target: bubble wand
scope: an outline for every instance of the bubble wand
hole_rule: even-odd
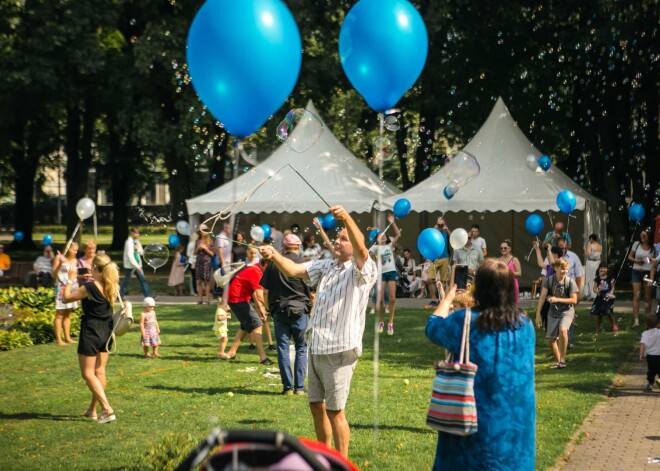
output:
[[[634,236],[639,224],[639,221],[636,221],[636,224],[634,230],[632,231],[630,240],[627,249],[623,258],[615,279],[615,283],[617,282],[620,274],[622,270],[624,264],[632,247],[633,241]]]

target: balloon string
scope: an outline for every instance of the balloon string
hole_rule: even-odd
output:
[[[81,219],[76,226],[69,240],[68,240],[64,250],[63,255],[65,256],[69,249],[82,223]]]
[[[622,270],[624,264],[627,259],[627,258],[632,246],[634,236],[636,232],[637,228],[639,224],[639,221],[636,221],[636,223],[635,227],[632,232],[628,247],[627,248],[626,252],[623,258],[615,279],[615,285],[618,280],[620,274]]]
[[[308,185],[308,186],[321,200],[325,204],[326,204],[329,209],[330,205],[316,190],[291,164],[286,164]]]
[[[530,261],[532,252],[536,249],[535,248],[533,245],[532,248],[529,253],[527,257],[526,256],[526,261],[528,262]],[[540,242],[540,241],[537,234],[536,237],[536,241],[537,243]]]

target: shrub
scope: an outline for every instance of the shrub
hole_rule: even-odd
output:
[[[55,296],[54,289],[41,287],[37,289],[29,288],[18,288],[12,287],[0,290],[0,305],[5,304],[10,304],[17,308],[30,308],[34,312],[44,311],[53,309]]]
[[[140,469],[155,470],[174,470],[196,447],[199,443],[199,440],[190,434],[176,433],[166,433],[155,444],[150,447],[146,453],[145,460],[140,463]]]
[[[33,342],[29,334],[27,333],[16,330],[0,330],[0,350],[3,351],[16,349],[33,345]]]

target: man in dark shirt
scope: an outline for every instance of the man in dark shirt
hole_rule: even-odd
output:
[[[284,395],[305,394],[305,380],[307,368],[307,345],[305,339],[305,333],[307,329],[311,304],[309,287],[300,278],[290,278],[281,273],[274,264],[269,264],[266,268],[260,283],[267,292],[267,296],[270,312],[274,322],[278,353],[278,362]],[[288,234],[283,240],[283,256],[297,263],[302,263],[303,259],[299,255],[301,240],[294,234]],[[294,374],[292,375],[289,353],[291,339],[295,345],[295,355]]]

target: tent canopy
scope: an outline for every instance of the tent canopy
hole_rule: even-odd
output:
[[[587,201],[602,202],[589,194],[559,169],[553,166],[546,172],[530,170],[526,164],[527,157],[532,154],[537,160],[542,154],[525,136],[518,127],[501,98],[499,98],[486,121],[472,139],[463,149],[476,157],[482,169],[478,176],[458,191],[450,201],[443,196],[443,190],[449,182],[441,170],[399,196],[411,200],[413,211],[445,211],[449,212],[464,211],[558,211],[556,197],[559,192],[567,189],[574,193],[577,201],[576,210],[585,210]],[[397,198],[390,198],[386,202],[393,205]]]
[[[400,193],[394,186],[380,181],[378,177],[340,143],[320,117],[310,100],[306,108],[322,122],[323,131],[316,143],[302,152],[296,152],[285,142],[260,164],[241,176],[209,192],[186,201],[189,214],[216,213],[238,201],[233,213],[322,213],[327,211],[328,207],[309,185],[330,205],[342,205],[350,212],[361,213],[370,212],[377,203],[380,194],[383,199]],[[309,132],[307,120],[303,120],[294,130],[291,138]]]

